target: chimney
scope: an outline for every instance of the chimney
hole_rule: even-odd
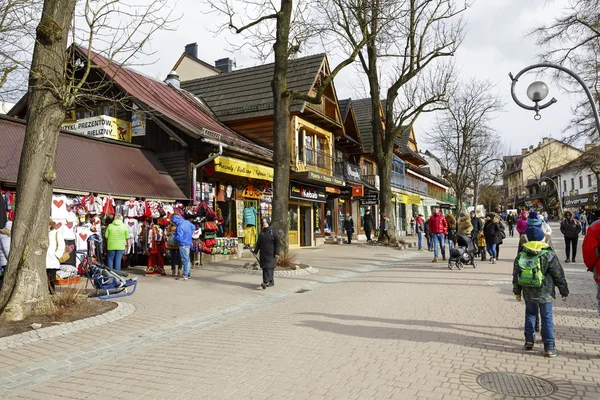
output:
[[[221,70],[222,72],[227,73],[232,72],[233,68],[233,62],[234,61],[229,58],[225,58],[215,61],[215,67]]]
[[[521,155],[523,155],[523,156],[527,154],[528,153],[528,149],[526,148],[522,148],[522,152]]]
[[[189,55],[195,57],[193,58],[198,58],[198,46],[196,42],[188,44],[185,47],[185,53]]]
[[[165,82],[168,84],[169,84],[178,89],[180,89],[180,83],[179,76],[176,71],[171,71],[168,75]]]

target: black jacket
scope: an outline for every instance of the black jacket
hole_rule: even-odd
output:
[[[344,223],[344,230],[347,232],[354,232],[354,221],[351,219],[346,219]]]
[[[478,232],[482,230],[483,229],[483,225],[481,219],[478,217],[474,217],[472,218],[471,219],[471,223],[473,227],[472,235],[473,233],[474,237],[476,237]]]
[[[516,221],[514,216],[513,215],[509,215],[506,220],[506,222],[510,225],[515,225]]]
[[[484,234],[487,244],[498,244],[502,242],[501,229],[498,223],[498,219],[494,217],[494,220],[487,221],[484,227]]]
[[[366,230],[372,229],[374,226],[374,220],[373,215],[369,213],[364,215],[364,226]]]
[[[278,256],[280,251],[280,238],[278,232],[271,227],[262,230],[259,234],[254,253],[257,254],[260,250],[260,268],[272,269],[276,268],[277,262],[276,256]]]
[[[573,239],[578,237],[581,230],[581,224],[577,221],[573,219],[566,219],[566,218],[561,221],[560,230],[566,238]]]

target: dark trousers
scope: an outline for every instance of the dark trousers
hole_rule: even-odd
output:
[[[380,243],[381,241],[382,243],[385,236],[388,240],[389,243],[390,239],[388,232],[386,231],[388,230],[381,230],[379,239]]]
[[[569,238],[565,237],[564,239],[566,248],[566,259],[569,260],[575,260],[577,253],[577,251],[578,237],[573,238]]]
[[[170,262],[172,271],[175,271],[175,266],[177,263],[178,270],[182,270],[182,264],[179,252],[179,249],[169,249],[170,255]]]
[[[50,294],[55,294],[56,278],[57,269],[47,269],[48,286]]]
[[[262,269],[263,279],[263,283],[266,284],[270,283],[274,283],[274,269],[272,268],[264,268]]]
[[[350,231],[346,231],[349,245],[351,242],[352,236],[352,232]]]
[[[372,227],[368,226],[365,226],[365,232],[367,240],[368,241],[372,240],[371,239]]]
[[[499,242],[496,246],[496,260],[500,259],[499,258],[500,252],[500,244]]]

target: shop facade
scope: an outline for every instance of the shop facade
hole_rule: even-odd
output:
[[[324,219],[325,205],[327,202],[327,193],[324,187],[315,186],[300,182],[294,181],[290,181],[290,198],[288,206],[288,228],[289,246],[292,248],[305,247],[309,247],[318,245],[317,240],[324,241],[325,218]]]

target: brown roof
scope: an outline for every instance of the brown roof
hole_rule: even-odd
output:
[[[353,100],[352,103],[354,109],[364,151],[367,153],[373,152],[373,142],[372,121],[372,111],[371,98],[364,98],[366,99]]]
[[[102,56],[92,52],[91,57],[94,64],[100,66],[102,71],[129,95],[137,99],[152,110],[159,113],[176,126],[182,129],[192,136],[213,138],[226,144],[237,146],[263,156],[272,158],[272,152],[258,145],[224,125],[212,113],[209,107],[200,100],[184,90],[179,90],[163,82],[145,76],[128,68],[123,68],[116,64],[111,64]],[[87,50],[81,49],[83,55],[87,56]]]
[[[56,161],[56,169],[57,179],[54,188],[83,192],[92,192],[119,196],[180,200],[187,199],[152,152],[143,150],[136,146],[113,143],[73,133],[60,132]],[[19,167],[20,156],[25,135],[25,122],[0,115],[0,164],[0,183],[16,184]]]
[[[269,116],[273,115],[273,97],[271,83],[273,76],[274,63],[237,70],[232,72],[181,82],[181,87],[204,99],[219,118],[223,121],[231,121]],[[289,65],[287,79],[288,89],[296,92],[308,94],[312,87],[326,59],[324,54],[318,54],[289,61]],[[305,101],[296,100],[292,104],[291,113],[299,113],[304,111]]]

